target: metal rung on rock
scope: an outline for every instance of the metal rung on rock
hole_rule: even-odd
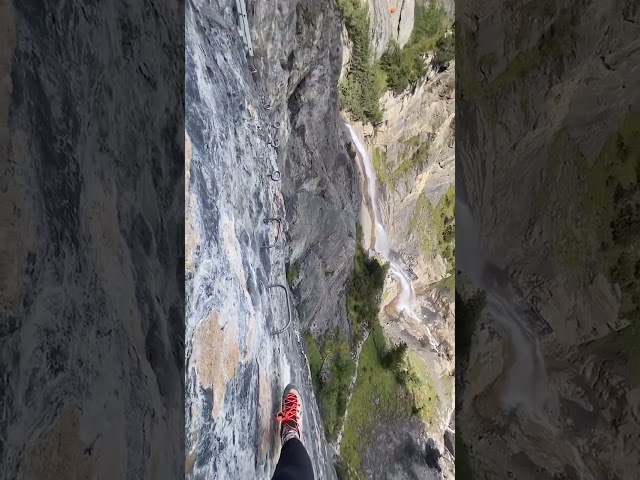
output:
[[[281,174],[278,170],[274,170],[270,175],[269,173],[270,178],[274,181],[279,181],[281,178]]]
[[[290,325],[292,321],[291,312],[289,292],[285,286],[281,284],[272,284],[265,287],[269,289],[272,288],[281,288],[284,290],[287,302],[288,323],[281,329],[273,332],[272,331],[272,335],[278,335],[282,333],[287,330]]]

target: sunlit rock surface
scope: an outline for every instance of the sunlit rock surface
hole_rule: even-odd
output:
[[[302,328],[290,293],[293,321],[283,333],[275,334],[288,324],[287,301],[283,288],[268,288],[272,283],[287,286],[285,263],[288,257],[291,231],[282,189],[291,169],[279,165],[278,152],[284,151],[292,128],[287,124],[286,102],[265,57],[254,75],[250,72],[241,40],[234,25],[233,1],[222,5],[199,4],[187,7],[186,56],[186,232],[187,298],[186,365],[187,371],[186,414],[187,477],[192,478],[271,478],[279,455],[280,441],[274,415],[279,410],[282,390],[291,381],[300,387],[304,404],[303,441],[312,459],[317,479],[334,479],[335,472],[314,397],[300,335]],[[250,4],[257,56],[275,45],[262,40],[273,24],[287,20],[273,11],[261,12],[268,6]],[[282,232],[278,235],[277,222],[265,220],[270,218],[282,219]],[[275,171],[281,171],[282,179],[275,182],[270,176]],[[280,140],[278,150],[269,144],[269,138]],[[277,244],[271,249],[261,247],[277,240]],[[277,121],[281,123],[280,129],[272,128]]]

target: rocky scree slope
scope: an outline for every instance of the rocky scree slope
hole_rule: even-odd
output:
[[[539,478],[631,478],[636,475],[640,432],[638,413],[640,402],[636,355],[625,345],[637,342],[636,328],[626,328],[634,318],[627,313],[637,299],[624,292],[626,282],[616,281],[611,236],[616,182],[631,190],[637,185],[638,131],[638,80],[640,20],[637,3],[592,1],[527,4],[506,1],[466,3],[456,35],[463,54],[457,65],[462,71],[458,109],[464,120],[458,147],[458,180],[464,188],[483,249],[494,266],[496,277],[505,278],[528,306],[529,314],[523,317],[544,361],[550,402],[544,406],[547,420],[535,423],[523,408],[503,404],[503,393],[514,356],[513,342],[485,309],[477,320],[464,380],[464,396],[456,423],[474,450],[467,452],[473,469],[491,478],[535,476]],[[470,265],[457,265],[464,271]]]

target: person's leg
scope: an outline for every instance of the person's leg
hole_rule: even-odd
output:
[[[282,400],[282,409],[276,414],[275,418],[282,425],[280,434],[282,445],[280,456],[272,480],[314,480],[313,466],[309,456],[301,440],[302,434],[302,398],[294,385],[290,384],[285,388]]]
[[[280,457],[273,476],[271,480],[314,480],[314,474],[312,464],[309,456],[304,446],[300,440],[296,438],[292,438],[284,443],[282,447]]]

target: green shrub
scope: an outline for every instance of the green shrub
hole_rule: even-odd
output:
[[[382,265],[374,258],[370,257],[360,243],[357,244],[355,257],[353,274],[348,286],[348,315],[352,333],[356,342],[362,339],[365,328],[371,330],[377,321],[377,317],[380,305],[384,281],[389,267],[388,264]]]
[[[380,59],[380,67],[386,75],[386,86],[395,93],[399,93],[403,91],[410,85],[414,84],[427,73],[427,67],[424,60],[425,53],[435,51],[433,64],[442,70],[454,56],[455,48],[455,41],[453,35],[446,35],[447,30],[450,26],[450,22],[444,9],[440,6],[432,4],[428,6],[416,5],[414,26],[409,42],[402,49],[396,44],[392,44]]]
[[[305,340],[313,384],[319,408],[323,421],[327,438],[334,441],[346,410],[349,391],[348,387],[355,372],[355,363],[351,356],[349,344],[341,330],[337,328],[334,334],[326,336],[322,344],[318,343],[309,332],[305,333]]]
[[[300,266],[299,262],[294,262],[294,264],[289,266],[287,270],[287,280],[289,284],[289,285],[293,285],[297,279],[298,279],[300,270]]]
[[[451,34],[442,37],[437,41],[435,55],[432,64],[437,67],[440,72],[447,67],[449,62],[455,58],[455,36],[453,32]]]
[[[405,342],[401,342],[395,345],[391,348],[386,351],[382,357],[382,363],[384,367],[390,370],[397,370],[404,360],[407,349],[407,345]]]
[[[337,3],[350,39],[353,43],[352,55],[346,75],[340,83],[339,88],[341,100],[346,110],[350,112],[356,120],[364,122],[377,123],[383,119],[383,113],[379,103],[379,99],[383,91],[384,75],[376,66],[372,60],[370,28],[368,6],[358,0],[338,0]]]

